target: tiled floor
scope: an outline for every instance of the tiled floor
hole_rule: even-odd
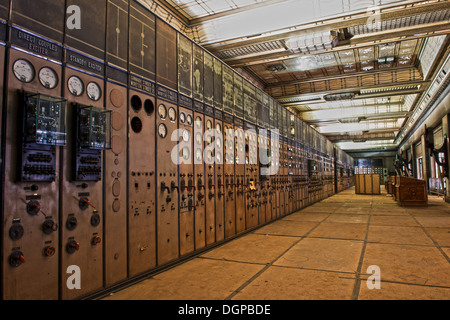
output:
[[[450,298],[450,205],[433,196],[429,196],[429,206],[425,208],[411,208],[399,207],[390,196],[385,194],[373,196],[354,194],[354,189],[349,189],[205,253],[191,260],[111,295],[105,299],[125,300],[129,299],[172,300],[288,300],[331,299],[336,300],[397,299],[419,299],[446,300]],[[368,271],[369,266],[378,266],[380,273],[380,289],[369,289],[373,273]]]

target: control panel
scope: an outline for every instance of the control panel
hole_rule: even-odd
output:
[[[66,123],[67,101],[61,97],[61,65],[10,48],[6,73],[8,81],[6,111],[4,174],[4,205],[2,209],[3,229],[2,249],[3,253],[2,268],[2,284],[3,298],[20,300],[33,299],[58,299],[58,261],[60,256],[59,233],[60,228],[58,191],[59,187],[61,148],[65,149],[67,128]]]
[[[156,206],[155,195],[157,187],[156,182],[155,154],[156,150],[155,145],[155,98],[143,92],[135,90],[129,90],[129,106],[128,111],[130,116],[129,127],[129,149],[134,151],[128,153],[129,178],[128,185],[128,235],[129,275],[135,275],[141,273],[148,269],[156,266]]]
[[[178,183],[178,165],[172,160],[172,152],[179,155],[178,145],[177,141],[172,141],[172,134],[178,129],[178,115],[177,96],[175,92],[163,87],[157,87],[156,144],[156,189],[157,239],[157,259],[158,265],[162,265],[179,257],[179,232],[178,228],[179,220],[179,210],[178,206],[180,189]]]
[[[179,143],[179,157],[180,161],[179,168],[180,202],[179,200],[180,238],[180,256],[193,252],[195,249],[195,233],[194,226],[195,194],[196,188],[194,176],[193,153],[194,119],[192,110],[180,106],[179,111],[179,135],[178,139]]]

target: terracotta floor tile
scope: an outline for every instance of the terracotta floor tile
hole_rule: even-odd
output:
[[[285,217],[286,218],[280,219],[283,221],[289,220],[292,221],[302,221],[319,222],[325,219],[325,218],[330,215],[328,213],[312,212],[304,212],[300,211]]]
[[[352,223],[367,223],[369,219],[369,215],[351,214],[333,214],[326,220],[327,224],[329,222]]]
[[[450,246],[450,228],[438,228],[426,227],[425,229],[430,235],[434,241],[436,241],[439,246]]]
[[[372,216],[370,221],[370,225],[391,226],[414,226],[418,227],[419,225],[415,220],[408,215],[402,216],[384,216],[379,215],[375,216]]]
[[[293,244],[300,239],[299,237],[275,236],[259,234],[250,234],[243,237],[241,237],[212,250],[200,256],[203,257],[212,258],[216,259],[265,264],[270,263],[278,257]]]
[[[425,227],[437,227],[450,228],[450,216],[446,217],[425,217],[417,216],[416,218],[421,225]]]
[[[203,259],[194,259],[183,264],[123,290],[107,298],[110,300],[222,300],[226,298],[257,273],[264,267],[260,265]]]
[[[313,269],[346,272],[353,273],[357,271],[358,262],[360,258],[363,242],[359,241],[345,240],[322,239],[310,238],[305,238],[293,247],[278,260],[273,264],[279,266],[283,266]]]
[[[319,223],[315,222],[291,221],[279,220],[272,223],[254,231],[254,233],[259,234],[283,235],[290,236],[304,236]]]
[[[341,273],[278,267],[274,266],[269,268],[240,292],[232,299],[243,300],[351,300],[352,293],[355,280],[348,279],[348,275]]]
[[[423,286],[403,284],[385,282],[381,282],[381,289],[368,289],[365,280],[361,285],[358,300],[450,300],[450,288],[444,288]]]
[[[425,245],[434,245],[430,239],[420,227],[411,227],[389,226],[384,226],[370,225],[369,228],[368,237],[367,241],[370,242],[393,243],[402,244]]]
[[[321,224],[308,235],[308,237],[315,237],[337,239],[360,240],[364,240],[366,236],[367,228],[367,223],[344,223],[328,222],[328,220]]]
[[[436,247],[384,244],[380,244],[368,243],[365,252],[361,272],[365,274],[369,266],[374,265],[379,266],[381,273],[381,281],[385,280],[389,281],[425,285],[434,285],[450,287],[450,264]],[[367,274],[360,277],[367,280]]]

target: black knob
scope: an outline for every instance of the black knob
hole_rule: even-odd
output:
[[[71,231],[75,229],[77,226],[77,221],[76,217],[72,216],[68,217],[68,218],[66,222],[66,225],[67,229]]]
[[[13,224],[9,230],[9,235],[11,239],[15,241],[21,239],[24,234],[24,229],[22,225],[20,224]]]
[[[100,223],[101,219],[100,215],[97,213],[93,213],[91,217],[90,222],[93,227],[97,227]]]
[[[48,235],[48,234],[52,234],[51,233],[58,230],[58,225],[52,220],[47,219],[47,220],[44,221],[43,226],[43,232]]]
[[[25,262],[24,254],[20,251],[14,251],[10,256],[10,265],[13,267],[19,267],[22,263],[26,263]]]
[[[72,254],[79,250],[79,243],[74,240],[71,240],[67,243],[66,247],[66,251],[70,254]]]

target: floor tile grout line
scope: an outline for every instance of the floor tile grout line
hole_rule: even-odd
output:
[[[365,239],[364,240],[358,265],[357,270],[355,275],[356,277],[352,293],[352,297],[351,300],[358,300],[360,290],[361,286],[361,278],[360,278],[362,266],[363,265],[366,248],[367,247],[370,224],[371,219],[372,217],[373,197],[372,196],[371,206],[367,223]]]
[[[266,265],[263,269],[258,272],[248,280],[245,282],[225,299],[226,300],[230,300],[244,289],[261,275],[268,269],[285,254],[296,245],[302,241],[304,239],[314,230],[322,223],[330,217],[336,210],[336,207],[335,210],[329,214],[308,232],[302,237],[295,242],[290,246],[280,255],[276,258],[270,263]]]
[[[442,249],[440,245],[435,241],[425,228],[416,218],[416,217],[411,214],[412,213],[407,212],[420,226],[426,235],[428,236],[435,246],[449,263],[450,263],[450,259],[447,255]]]
[[[387,283],[398,284],[415,286],[422,287],[433,288],[450,289],[450,286],[432,285],[423,284],[407,282],[397,281],[391,280],[387,280],[383,279],[383,283]],[[356,280],[356,278],[350,277],[340,277],[341,279]],[[366,279],[362,279],[360,278],[361,281],[368,280]]]

